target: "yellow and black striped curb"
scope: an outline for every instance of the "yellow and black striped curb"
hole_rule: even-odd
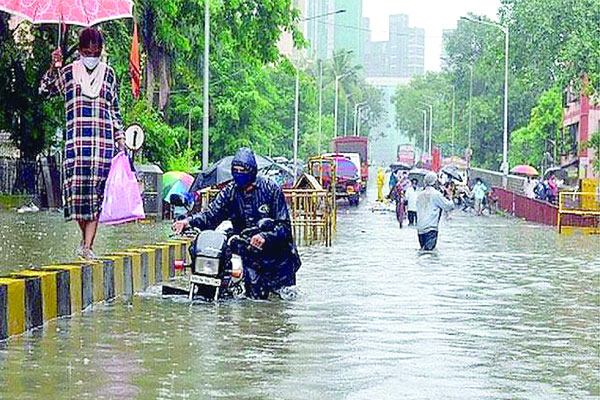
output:
[[[95,303],[107,301],[123,296],[130,296],[145,290],[150,286],[173,278],[180,271],[175,269],[176,261],[189,261],[189,247],[192,239],[176,239],[105,255],[94,261],[75,261],[71,263],[45,265],[38,268],[16,271],[4,276],[0,276],[0,340],[42,326],[48,321],[58,317],[68,316],[87,308]]]

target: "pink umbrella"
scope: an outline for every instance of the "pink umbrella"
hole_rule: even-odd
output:
[[[538,176],[539,174],[537,170],[533,167],[528,165],[519,165],[514,167],[509,171],[513,174],[518,174],[530,176]]]
[[[12,14],[18,15],[35,24],[44,23],[61,23],[84,26],[91,26],[109,20],[132,17],[133,0],[0,0],[0,10]]]

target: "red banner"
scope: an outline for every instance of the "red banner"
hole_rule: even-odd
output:
[[[139,99],[140,89],[141,75],[140,60],[139,41],[138,34],[137,23],[134,19],[134,27],[132,40],[131,49],[129,60],[129,64],[131,76],[132,94],[135,99]]]

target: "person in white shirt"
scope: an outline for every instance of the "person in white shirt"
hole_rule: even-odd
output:
[[[455,207],[452,198],[451,188],[447,187],[444,194],[435,189],[434,186],[438,180],[437,175],[433,172],[429,172],[424,178],[424,189],[420,191],[417,197],[417,229],[419,241],[422,250],[431,251],[436,247],[437,242],[439,222],[443,211],[450,211]]]
[[[407,213],[409,224],[409,226],[414,226],[417,222],[417,196],[418,194],[417,190],[418,180],[412,178],[411,185],[406,188],[405,193],[405,199],[407,207]]]
[[[528,198],[533,199],[535,198],[535,194],[534,190],[538,183],[537,179],[532,179],[528,177],[524,184],[524,190],[525,194]]]

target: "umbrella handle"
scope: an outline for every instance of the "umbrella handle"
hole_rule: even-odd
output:
[[[60,21],[58,25],[58,38],[57,49],[60,49],[62,55],[64,60],[64,54],[63,50],[62,41],[63,37],[62,36],[63,25],[62,20]],[[54,66],[54,67],[58,69],[63,67],[61,62],[56,62]]]

